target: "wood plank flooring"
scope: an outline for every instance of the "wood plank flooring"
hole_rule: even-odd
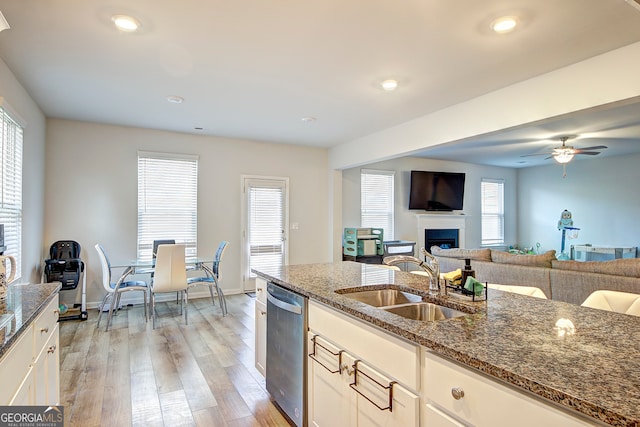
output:
[[[227,296],[228,315],[223,318],[219,306],[214,307],[208,298],[195,299],[189,302],[189,325],[185,325],[175,301],[157,303],[158,327],[153,331],[151,321],[145,323],[143,306],[126,307],[114,317],[110,331],[104,332],[105,315],[100,328],[96,328],[98,312],[90,309],[88,321],[60,321],[61,403],[65,408],[65,426],[218,426],[227,427],[262,426],[289,426],[288,422],[270,400],[263,377],[254,369],[254,299],[243,294]]]

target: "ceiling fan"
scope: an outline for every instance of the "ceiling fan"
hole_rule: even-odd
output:
[[[570,139],[574,137],[570,136],[564,136],[559,138],[562,143],[561,147],[555,147],[552,151],[548,152],[539,153],[523,155],[522,157],[545,155],[549,155],[545,159],[554,158],[558,163],[563,164],[569,163],[573,159],[575,155],[597,155],[601,152],[593,150],[601,150],[609,147],[603,145],[579,148],[578,149],[565,143]]]
[[[563,165],[563,178],[566,177],[566,164],[570,162],[574,157],[576,155],[597,155],[601,152],[593,150],[601,150],[609,147],[603,145],[579,148],[574,147],[566,144],[566,141],[576,136],[564,136],[559,138],[562,143],[561,147],[555,147],[552,151],[548,152],[531,154],[520,156],[523,157],[545,155],[549,155],[544,160],[552,158],[557,162]]]

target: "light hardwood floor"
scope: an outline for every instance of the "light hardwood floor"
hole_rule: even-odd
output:
[[[289,424],[270,400],[266,391],[264,379],[254,368],[254,300],[245,294],[227,296],[228,315],[223,318],[219,306],[213,307],[210,299],[195,299],[189,302],[189,325],[185,325],[175,301],[157,304],[159,325],[153,331],[151,321],[145,324],[143,306],[126,307],[115,317],[109,332],[104,331],[104,316],[100,329],[96,328],[98,311],[90,309],[88,321],[60,321],[61,373],[61,403],[65,408],[65,426],[230,426],[288,426]]]

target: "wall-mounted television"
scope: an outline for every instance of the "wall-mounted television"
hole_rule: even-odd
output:
[[[463,210],[465,173],[447,172],[417,171],[411,171],[410,192],[409,209],[414,210],[439,211]]]

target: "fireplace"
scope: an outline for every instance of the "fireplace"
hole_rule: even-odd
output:
[[[459,247],[459,229],[424,229],[425,237],[425,249],[430,253],[430,248],[433,246],[439,246],[444,249],[457,248]]]
[[[417,235],[416,233],[418,247],[428,249],[434,244],[441,245],[449,245],[452,247],[465,248],[465,230],[466,216],[461,214],[443,214],[431,213],[429,214],[417,214]],[[446,236],[447,230],[456,232],[456,236]],[[437,235],[427,237],[427,231],[434,232]],[[429,237],[440,241],[437,242],[430,241]],[[445,232],[444,236],[438,233],[444,230]]]

